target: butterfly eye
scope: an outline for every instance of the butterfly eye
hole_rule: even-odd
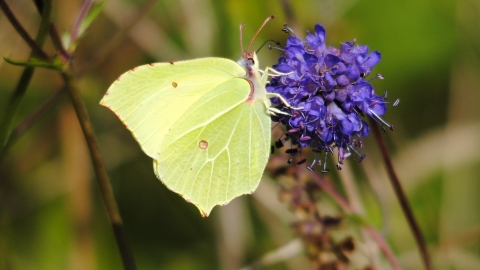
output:
[[[250,65],[254,65],[255,63],[254,59],[252,58],[248,58],[247,60],[247,64]]]

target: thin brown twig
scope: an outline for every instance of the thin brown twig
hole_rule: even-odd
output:
[[[120,253],[124,268],[125,269],[136,269],[133,254],[128,244],[122,221],[114,195],[112,187],[103,162],[93,128],[85,106],[81,98],[77,83],[71,68],[61,74],[65,82],[73,105],[87,144],[102,196],[114,233]]]
[[[385,167],[387,171],[389,178],[406,219],[412,232],[420,252],[421,257],[425,267],[428,270],[432,270],[434,269],[426,244],[422,233],[401,185],[400,181],[396,173],[385,143],[377,123],[371,118],[369,118],[370,124],[372,130],[383,159]]]
[[[6,3],[4,0],[0,0],[0,8],[4,13],[5,15],[17,32],[28,45],[34,52],[38,57],[43,59],[44,60],[49,60],[50,58],[48,55],[37,43],[28,33],[15,16],[10,8]]]

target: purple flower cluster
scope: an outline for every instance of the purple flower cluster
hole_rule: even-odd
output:
[[[311,147],[316,152],[333,153],[337,147],[338,159],[337,168],[341,170],[340,163],[352,153],[358,154],[360,162],[366,155],[359,155],[355,148],[361,146],[361,137],[369,134],[369,126],[360,116],[368,115],[377,121],[393,130],[393,126],[388,124],[379,117],[386,112],[385,96],[376,95],[373,87],[366,78],[371,72],[373,68],[380,60],[381,56],[378,51],[369,52],[369,47],[362,45],[357,45],[355,41],[342,43],[340,48],[329,47],[325,46],[325,28],[317,23],[314,34],[308,32],[305,42],[294,36],[289,36],[286,45],[283,49],[285,53],[278,59],[278,64],[273,66],[275,70],[284,74],[280,76],[273,76],[267,87],[267,91],[280,94],[291,104],[290,108],[277,98],[272,98],[273,105],[278,109],[286,113],[286,115],[278,114],[272,117],[274,121],[280,122],[287,127],[286,137],[276,142],[277,147],[281,147],[286,140],[290,139],[293,145],[298,146],[286,151],[291,154],[299,153],[302,148]],[[313,166],[319,164],[316,157],[309,169],[313,170]],[[374,77],[383,78],[379,74]]]

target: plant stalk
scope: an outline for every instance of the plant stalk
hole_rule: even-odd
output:
[[[115,199],[112,187],[104,165],[90,119],[85,106],[81,98],[77,83],[71,68],[61,73],[66,84],[67,89],[85,138],[91,157],[91,158],[102,196],[114,233],[120,253],[124,268],[125,269],[136,269],[133,254],[128,244],[121,217]]]
[[[371,128],[376,139],[377,144],[381,153],[386,170],[395,193],[412,232],[420,252],[421,257],[425,267],[428,270],[432,270],[434,269],[424,238],[417,221],[414,216],[413,212],[404,192],[399,179],[396,173],[385,143],[377,123],[371,118],[369,118]]]
[[[63,46],[60,36],[54,23],[52,21],[50,24],[49,31],[50,37],[53,44],[58,53],[65,62],[68,62],[69,58],[69,54],[68,54]],[[42,14],[43,7],[44,5],[43,0],[33,0],[34,3],[36,7],[40,14]]]
[[[81,26],[93,2],[92,0],[85,0],[79,13],[78,16],[75,21],[74,26],[71,33],[71,42],[72,44],[75,43],[79,35],[80,29]]]
[[[34,73],[35,67],[25,67],[22,73],[19,81],[7,105],[6,110],[0,123],[0,156],[3,156],[11,133],[11,125],[19,109],[24,96]],[[25,39],[32,49],[30,56],[40,56],[42,55],[48,59],[48,55],[41,49],[47,38],[48,30],[52,15],[52,0],[45,0],[44,3],[42,13],[42,19],[36,40],[33,40],[28,34],[24,28],[20,23],[4,0],[0,0],[0,7],[12,25],[21,36]]]

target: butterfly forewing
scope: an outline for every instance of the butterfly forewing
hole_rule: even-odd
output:
[[[131,132],[140,145],[143,151],[153,159],[157,159],[157,151],[167,132],[193,104],[214,88],[228,80],[245,74],[244,70],[233,61],[221,58],[204,58],[195,60],[167,63],[158,63],[140,66],[125,73],[118,78],[109,89],[100,103],[111,109],[122,121]]]

